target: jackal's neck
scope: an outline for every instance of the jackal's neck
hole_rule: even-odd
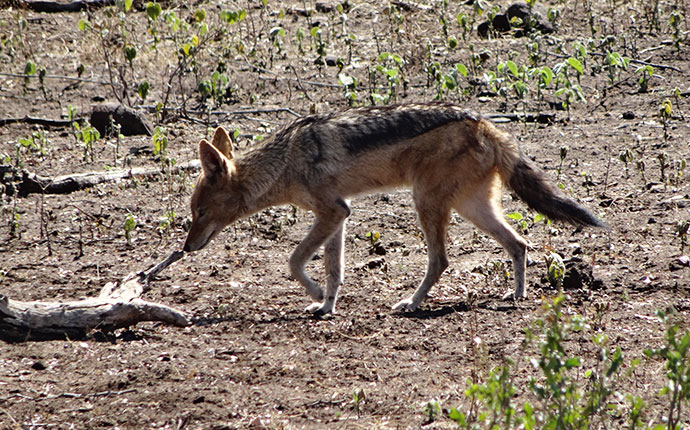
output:
[[[281,143],[271,142],[266,145],[251,151],[238,157],[235,163],[236,170],[234,176],[238,186],[242,188],[248,213],[254,213],[270,206],[281,204],[285,196],[284,191],[285,182],[281,179],[284,175],[286,164],[285,150]]]

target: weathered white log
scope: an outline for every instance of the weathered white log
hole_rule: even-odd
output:
[[[105,284],[98,297],[66,302],[45,302],[39,301],[23,302],[10,299],[4,295],[0,295],[0,340],[11,341],[40,340],[66,338],[82,338],[93,330],[108,331],[130,326],[143,321],[159,321],[179,326],[186,326],[191,323],[185,313],[168,306],[143,300],[138,298],[149,289],[149,282],[159,272],[183,256],[183,251],[175,251],[165,260],[149,270],[128,275],[123,281]]]

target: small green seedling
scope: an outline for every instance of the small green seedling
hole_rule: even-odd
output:
[[[132,213],[128,213],[126,217],[125,218],[124,225],[124,229],[126,241],[128,246],[131,246],[131,236],[132,232],[136,229],[136,225],[137,225],[135,218]]]
[[[565,264],[561,256],[554,252],[550,252],[545,256],[545,260],[547,271],[547,279],[552,287],[558,290],[558,291],[562,290],[566,269]]]
[[[629,174],[628,165],[630,163],[634,160],[634,157],[632,152],[630,149],[626,148],[625,150],[621,151],[619,155],[619,159],[624,163],[625,168],[625,172],[626,178],[629,178]]]
[[[690,222],[686,221],[687,220],[682,220],[677,223],[675,227],[676,233],[680,240],[680,253],[683,255],[684,249],[687,245],[687,240],[688,232],[690,228]]]

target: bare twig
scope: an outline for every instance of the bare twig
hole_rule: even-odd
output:
[[[631,63],[651,66],[655,68],[672,70],[680,73],[684,72],[673,66],[666,65],[662,64],[658,64],[640,60],[630,58],[629,60]],[[554,52],[544,51],[549,55],[553,56],[557,58],[561,58],[565,59],[571,57],[568,55],[553,53]],[[597,56],[601,57],[606,56],[606,54],[597,52],[589,52],[588,54],[593,56]]]
[[[294,75],[297,82],[298,87],[300,88],[306,97],[309,101],[313,102],[313,99],[312,99],[307,91],[302,84],[301,80],[297,74],[295,67],[291,65],[290,67]]]
[[[85,78],[74,77],[59,75],[45,75],[42,79],[51,79],[73,81],[90,83],[94,83],[102,85],[110,85],[109,82]],[[0,76],[12,77],[23,78],[27,78],[29,79],[34,78],[39,78],[39,75],[30,75],[15,73],[0,72]]]
[[[19,6],[38,12],[51,13],[74,12],[79,12],[83,10],[97,8],[114,5],[116,0],[78,0],[68,3],[62,3],[50,1],[18,1]]]
[[[71,121],[67,120],[58,120],[32,117],[28,116],[13,118],[0,118],[0,126],[11,124],[18,123],[32,124],[45,126],[50,127],[63,127],[70,126]]]

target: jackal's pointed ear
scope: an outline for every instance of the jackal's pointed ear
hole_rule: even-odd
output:
[[[228,167],[229,160],[217,149],[205,140],[202,140],[199,145],[199,151],[201,166],[203,170],[205,177],[211,179],[219,178],[229,174],[229,165]]]
[[[232,149],[232,142],[226,130],[222,127],[217,127],[215,131],[211,142],[214,147],[223,154],[226,158],[231,159],[233,158]]]

